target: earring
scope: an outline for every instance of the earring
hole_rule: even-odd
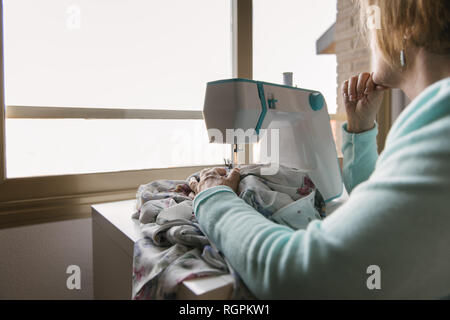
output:
[[[403,48],[400,52],[400,64],[402,68],[405,67],[406,64],[405,59],[405,53]]]
[[[404,68],[406,64],[405,53],[405,49],[404,49],[406,45],[406,36],[403,37],[402,46],[402,50],[400,52],[400,64],[402,68]]]

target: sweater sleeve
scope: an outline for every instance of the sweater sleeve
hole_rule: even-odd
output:
[[[447,201],[450,190],[450,146],[448,138],[450,134],[450,111],[447,104],[442,109],[434,105],[429,108],[444,118],[433,118],[427,113],[417,115],[417,119],[426,122],[418,129],[415,122],[405,120],[401,122],[384,152],[378,161],[377,168],[367,181],[360,183],[353,191],[348,201],[326,219],[313,221],[303,230],[295,230],[273,223],[244,202],[229,187],[219,186],[201,192],[194,200],[194,211],[202,229],[235,269],[248,287],[258,298],[273,299],[432,299],[448,296],[450,292],[450,234],[448,230],[450,223],[449,205]],[[372,172],[375,155],[373,139],[375,135],[375,130],[365,136],[371,141],[370,156],[366,157],[371,164],[364,167],[361,161],[350,162],[365,168],[365,178]],[[356,138],[362,144],[361,135]],[[405,127],[412,126],[414,131]]]
[[[370,130],[359,134],[355,134],[347,132],[347,122],[342,127],[342,133],[343,143],[342,147],[343,157],[343,175],[344,183],[348,193],[350,193],[360,183],[367,180],[374,170],[378,156],[377,149],[376,138],[378,131],[377,126]]]

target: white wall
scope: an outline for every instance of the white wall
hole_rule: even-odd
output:
[[[0,299],[93,299],[92,270],[92,219],[83,219],[49,223],[5,229],[0,229]],[[68,265],[78,265],[81,269],[81,290],[68,290],[66,286],[67,277],[66,270]]]

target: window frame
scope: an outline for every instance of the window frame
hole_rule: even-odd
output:
[[[88,174],[74,174],[18,178],[6,178],[5,117],[12,118],[73,118],[120,119],[203,119],[201,111],[155,110],[100,109],[96,108],[42,108],[22,106],[13,106],[7,109],[4,102],[3,9],[3,1],[0,1],[0,35],[1,39],[0,64],[0,228],[36,223],[90,217],[90,205],[95,203],[124,200],[134,198],[138,186],[152,180],[161,179],[181,179],[206,166],[193,166],[92,173]],[[233,77],[239,77],[252,78],[252,0],[232,0],[232,63]]]
[[[0,58],[0,229],[14,226],[90,217],[90,205],[96,203],[125,200],[134,198],[138,186],[153,180],[162,179],[183,179],[193,172],[200,170],[206,166],[190,166],[82,174],[73,174],[17,178],[6,178],[5,118],[39,118],[54,119],[61,118],[107,119],[203,119],[202,111],[121,109],[85,108],[10,106],[6,107],[4,101],[3,13],[3,1],[0,0],[0,39],[1,43]],[[231,0],[232,4],[232,33],[232,77],[253,79],[253,39],[252,0]],[[238,162],[251,163],[252,159],[252,149],[247,144],[244,149],[245,153],[238,153]],[[330,115],[331,120],[340,120],[339,115]]]

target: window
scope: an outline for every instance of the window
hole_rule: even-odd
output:
[[[232,77],[231,2],[222,0],[167,0],[161,1],[128,0],[3,0],[4,24],[5,102],[7,106],[6,133],[7,178],[47,175],[72,174],[182,166],[216,164],[230,157],[230,147],[226,145],[209,145],[201,115],[206,82],[214,80]],[[82,116],[87,112],[85,108],[96,108],[99,115],[89,120]],[[125,109],[123,119],[118,116],[108,119],[113,109]],[[51,107],[50,116],[42,116],[42,109],[30,107]],[[189,116],[180,116],[167,110],[190,111]],[[161,110],[156,119],[147,116],[149,110]],[[61,109],[77,107],[72,114]]]
[[[274,1],[270,0],[258,0],[253,3],[254,31],[253,35],[254,55],[253,59],[254,73],[254,79],[277,83],[283,83],[283,72],[293,72],[294,77],[293,85],[303,88],[321,91],[326,99],[329,113],[336,113],[336,55],[317,55],[315,49],[317,40],[322,34],[336,20],[336,1],[324,0],[309,1],[287,0]]]

